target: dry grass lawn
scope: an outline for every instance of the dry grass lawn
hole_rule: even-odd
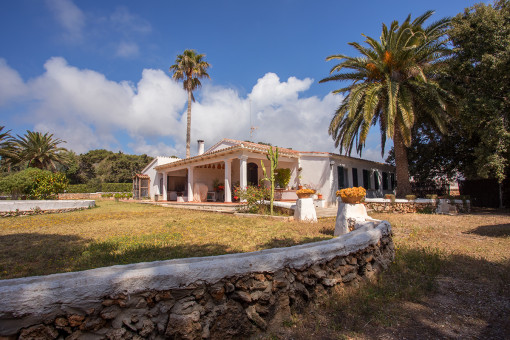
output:
[[[334,227],[334,219],[327,219],[315,224],[289,222],[264,218],[250,218],[216,213],[167,208],[150,205],[99,200],[96,208],[66,213],[4,218],[0,220],[0,279],[4,279],[81,270],[113,265],[188,257],[216,255],[241,252],[249,252],[269,248],[282,247],[332,238]]]
[[[396,249],[396,260],[376,283],[367,283],[352,292],[339,290],[319,301],[307,312],[294,315],[294,319],[283,327],[280,334],[264,335],[265,339],[510,339],[510,213],[498,211],[485,211],[471,214],[454,216],[415,214],[370,214],[375,218],[387,220],[392,224]]]

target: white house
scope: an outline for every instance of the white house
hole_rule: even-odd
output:
[[[235,186],[245,187],[251,184],[258,184],[263,175],[261,160],[269,170],[269,162],[266,157],[270,146],[250,142],[227,139],[223,139],[204,152],[204,141],[199,141],[197,156],[185,159],[157,157],[138,176],[148,180],[148,191],[144,196],[165,201],[179,201],[188,202],[200,200],[195,190],[207,188],[209,200],[228,202],[233,200],[231,189]],[[336,193],[338,189],[355,186],[364,186],[367,190],[367,197],[382,197],[388,193],[394,193],[395,183],[395,168],[391,165],[325,152],[305,152],[280,147],[278,168],[288,168],[292,171],[288,188],[282,188],[279,192],[283,199],[296,199],[295,190],[300,186],[309,186],[323,195],[326,205],[336,205]],[[224,183],[224,191],[214,193],[214,183]]]

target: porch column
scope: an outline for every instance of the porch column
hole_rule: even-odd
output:
[[[188,202],[192,202],[193,200],[193,171],[194,167],[192,166],[190,166],[187,168],[188,172]]]
[[[232,202],[231,191],[231,159],[225,159],[224,161],[225,165],[224,170],[224,202]]]
[[[244,189],[247,187],[247,162],[248,156],[243,155],[239,157],[240,161],[240,187]]]
[[[168,174],[165,172],[164,171],[161,175],[163,176],[163,188],[161,188],[162,194],[162,199],[163,201],[167,201],[168,199],[167,195],[168,181]]]

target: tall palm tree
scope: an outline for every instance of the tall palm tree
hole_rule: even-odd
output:
[[[334,91],[332,93],[345,93],[346,97],[337,110],[329,125],[329,133],[335,141],[336,148],[340,145],[340,150],[350,154],[355,143],[357,152],[361,155],[370,127],[379,124],[381,132],[382,156],[387,138],[393,139],[394,145],[397,180],[397,195],[401,197],[411,192],[407,156],[407,149],[411,143],[413,126],[417,120],[435,125],[440,132],[444,132],[447,119],[453,108],[453,98],[438,82],[438,74],[445,64],[445,60],[450,53],[445,36],[445,31],[450,21],[448,17],[423,28],[423,23],[432,15],[433,11],[429,11],[412,21],[410,14],[400,26],[398,21],[393,21],[389,28],[384,23],[379,41],[365,35],[366,47],[354,42],[350,43],[362,56],[352,57],[344,55],[330,55],[326,60],[342,60],[330,70],[330,74],[335,74],[320,81],[321,83],[331,81],[351,81],[350,85]],[[344,68],[349,71],[340,73]]]
[[[53,134],[28,131],[24,136],[17,135],[14,145],[18,151],[18,157],[23,162],[27,162],[28,166],[43,169],[48,169],[57,170],[57,163],[64,164],[66,159],[63,153],[68,150],[57,145],[66,142],[57,138],[53,138]]]
[[[190,158],[190,141],[191,119],[191,102],[196,100],[193,95],[193,91],[201,86],[200,78],[210,78],[207,70],[210,66],[209,62],[204,61],[205,54],[199,54],[194,50],[190,50],[186,49],[183,53],[178,55],[176,59],[175,64],[170,67],[170,71],[173,71],[173,79],[178,81],[183,79],[183,87],[188,93],[187,120],[186,151],[186,158]]]

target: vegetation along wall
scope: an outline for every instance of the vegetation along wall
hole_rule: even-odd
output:
[[[0,337],[5,336],[22,339],[76,339],[80,338],[133,339],[147,338],[156,339],[176,338],[185,339],[223,339],[244,337],[260,331],[280,328],[285,320],[290,319],[290,309],[304,307],[310,300],[334,287],[353,285],[385,268],[393,259],[394,250],[389,223],[384,221],[363,222],[361,227],[350,233],[330,240],[284,248],[271,249],[250,253],[173,260],[108,267],[78,272],[0,281]]]

